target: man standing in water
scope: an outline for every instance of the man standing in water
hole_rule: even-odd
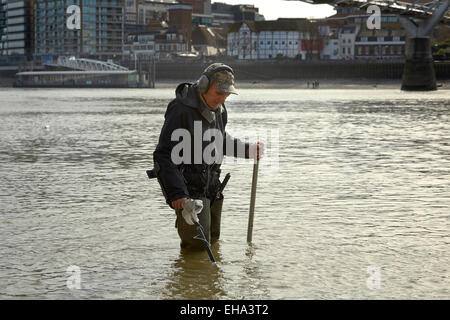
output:
[[[220,168],[223,155],[238,157],[258,159],[263,155],[263,143],[248,144],[233,138],[226,133],[227,113],[224,103],[230,94],[237,94],[234,84],[234,73],[231,67],[221,63],[214,63],[205,69],[199,80],[195,83],[181,83],[176,89],[176,98],[169,103],[165,115],[165,121],[161,131],[158,144],[153,154],[155,167],[154,171],[160,184],[167,203],[170,207],[176,210],[176,225],[181,241],[181,248],[203,248],[203,243],[199,240],[193,238],[198,235],[194,221],[199,221],[209,242],[214,242],[219,239],[222,207],[223,203],[223,195],[220,191]],[[202,200],[203,210],[197,215],[191,210],[183,210],[185,204],[188,199]]]

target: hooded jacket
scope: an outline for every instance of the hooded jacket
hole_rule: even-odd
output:
[[[173,201],[182,198],[193,198],[206,197],[214,200],[219,183],[221,155],[248,157],[249,144],[234,138],[227,134],[225,130],[227,122],[227,110],[223,104],[214,111],[208,107],[198,92],[196,84],[182,83],[176,89],[176,98],[169,103],[165,115],[165,120],[160,135],[158,144],[153,154],[154,166],[157,177],[169,207]],[[217,156],[212,163],[208,155]],[[216,134],[212,137],[204,134],[207,132]],[[222,144],[215,139],[222,138]],[[173,158],[174,154],[177,159]]]

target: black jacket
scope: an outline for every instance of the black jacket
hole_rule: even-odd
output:
[[[183,83],[176,88],[176,98],[169,103],[165,115],[165,119],[156,149],[153,154],[155,170],[167,203],[171,206],[172,201],[185,197],[190,198],[207,197],[213,200],[218,187],[221,161],[217,163],[206,163],[204,157],[198,157],[201,143],[201,153],[211,151],[211,146],[205,150],[212,141],[203,141],[203,134],[209,129],[218,129],[223,137],[223,155],[237,156],[238,151],[244,150],[247,155],[249,145],[226,134],[225,127],[227,123],[227,112],[224,105],[213,111],[206,106],[199,94],[195,84]],[[191,160],[176,163],[172,162],[172,150],[176,145],[179,152],[181,144],[179,144],[185,137],[172,141],[172,134],[177,129],[186,129],[189,133],[191,150],[190,154],[184,154],[185,149],[177,154]],[[197,121],[197,138],[195,134],[195,121]],[[195,146],[194,137],[198,140],[197,150]],[[233,150],[225,147],[233,144]],[[199,131],[201,122],[201,137]]]

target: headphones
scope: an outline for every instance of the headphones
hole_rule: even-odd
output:
[[[234,72],[233,69],[229,66],[222,63],[214,63],[206,68],[201,76],[197,82],[197,87],[200,93],[202,94],[208,91],[209,88],[211,84],[210,82],[213,75],[218,72],[223,71],[227,71],[233,74],[234,76]]]

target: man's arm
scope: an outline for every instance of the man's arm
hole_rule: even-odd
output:
[[[245,143],[238,139],[239,138],[234,138],[226,132],[224,132],[223,150],[223,154],[227,156],[231,156],[239,158],[249,158],[249,151],[250,145],[249,143]]]
[[[183,128],[183,115],[180,109],[181,107],[175,103],[168,106],[168,108],[164,124],[161,131],[158,145],[153,154],[153,158],[155,163],[155,168],[158,168],[157,175],[160,180],[166,199],[167,204],[172,207],[172,202],[179,199],[185,198],[189,198],[189,193],[183,176],[176,165],[173,162],[171,158],[171,153],[173,148],[179,141],[171,141],[172,132],[179,128]]]

